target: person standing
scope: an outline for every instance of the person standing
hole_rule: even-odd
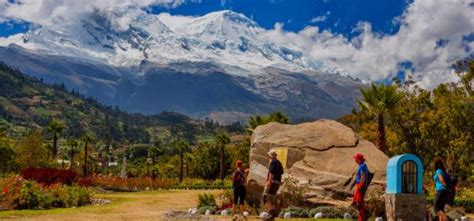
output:
[[[276,195],[280,187],[282,178],[284,171],[283,167],[281,163],[277,158],[277,153],[273,150],[271,150],[267,153],[270,161],[265,187],[263,195],[263,202],[267,210],[269,215],[263,220],[274,220],[274,218],[278,216],[275,209],[276,203]]]
[[[248,170],[244,170],[242,166],[243,166],[243,161],[239,160],[236,161],[236,166],[237,168],[233,174],[232,178],[233,200],[233,215],[237,215],[237,207],[240,207],[240,213],[243,213],[245,210],[246,187],[246,179]]]
[[[434,179],[436,194],[434,202],[434,207],[436,215],[437,214],[439,221],[446,221],[447,219],[446,212],[445,214],[444,208],[448,201],[450,196],[448,183],[450,179],[447,174],[445,166],[442,159],[441,158],[437,158],[434,162],[434,167],[435,173],[433,179]]]
[[[358,167],[355,183],[355,189],[353,201],[353,205],[357,208],[359,212],[358,217],[358,221],[365,221],[366,219],[365,201],[365,194],[368,186],[367,183],[367,179],[369,175],[369,171],[367,166],[365,162],[366,160],[363,154],[359,153],[357,153],[357,154],[353,156],[356,162],[359,166]]]

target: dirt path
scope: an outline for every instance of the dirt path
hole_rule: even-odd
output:
[[[178,191],[155,192],[127,193],[99,194],[95,197],[112,199],[113,203],[101,206],[89,206],[77,208],[62,209],[44,210],[5,211],[0,213],[0,220],[27,220],[40,221],[59,220],[76,221],[95,220],[99,221],[112,220],[160,220],[161,215],[165,212],[171,210],[186,210],[197,205],[198,194],[206,192],[216,193],[221,192],[216,190],[193,190],[183,191]]]

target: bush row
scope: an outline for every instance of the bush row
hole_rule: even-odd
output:
[[[181,183],[176,179],[157,179],[153,180],[150,178],[123,178],[107,176],[94,176],[87,178],[79,178],[77,181],[78,184],[82,186],[89,186],[98,187],[106,190],[119,191],[126,191],[130,192],[147,190],[168,189],[227,189],[231,187],[231,182],[214,181],[210,181],[198,179],[185,179]]]
[[[43,209],[54,208],[75,207],[87,205],[91,203],[91,192],[86,188],[78,186],[69,186],[61,184],[53,184],[48,186],[43,184],[38,183],[35,181],[26,180],[20,177],[14,177],[0,182],[0,187],[2,191],[0,195],[0,202],[3,208],[1,209]]]
[[[64,184],[71,185],[77,180],[78,175],[75,171],[65,169],[47,168],[28,168],[20,171],[20,175],[25,179],[32,180],[42,184],[49,185],[59,183]]]

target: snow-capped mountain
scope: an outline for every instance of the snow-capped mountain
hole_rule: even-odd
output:
[[[278,110],[282,110],[297,118],[336,117],[351,109],[360,81],[347,77],[344,71],[315,60],[303,52],[292,49],[290,41],[285,45],[278,45],[262,37],[266,30],[244,15],[227,10],[210,13],[201,17],[172,16],[168,14],[153,15],[137,8],[128,7],[105,11],[95,11],[84,15],[79,19],[54,18],[49,25],[34,28],[25,34],[4,41],[0,53],[2,61],[18,67],[27,73],[40,77],[50,82],[64,82],[69,86],[94,97],[107,104],[120,106],[126,110],[150,113],[166,110],[178,111],[198,117],[214,116],[218,113],[241,116]]]

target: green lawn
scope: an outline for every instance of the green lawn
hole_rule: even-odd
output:
[[[0,220],[15,220],[42,221],[57,220],[78,221],[89,220],[93,221],[118,220],[160,220],[161,215],[166,211],[175,210],[186,210],[197,205],[197,197],[199,193],[209,192],[217,194],[221,190],[179,190],[177,191],[157,191],[149,192],[127,193],[97,194],[93,197],[100,198],[106,198],[112,200],[111,204],[98,206],[88,206],[76,208],[68,208],[45,210],[36,210],[6,211],[0,212]],[[231,220],[231,217],[213,216],[208,220],[222,221],[227,220]],[[318,221],[335,221],[340,219],[318,219]],[[293,221],[306,221],[315,219],[290,219]],[[253,217],[248,220],[261,220]]]

